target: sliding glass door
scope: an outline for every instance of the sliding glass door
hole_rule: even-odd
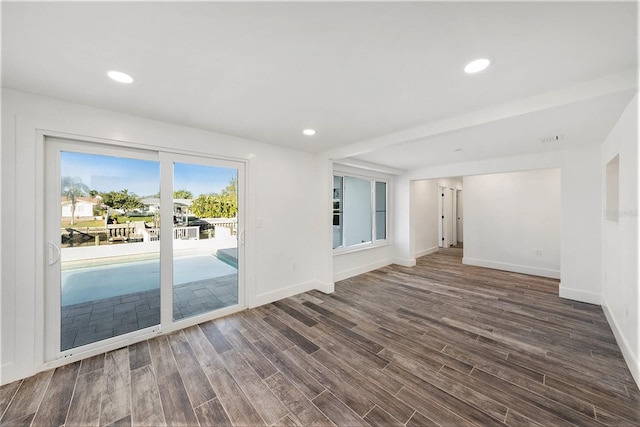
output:
[[[238,181],[238,169],[234,167],[223,167],[199,163],[172,162],[173,168],[173,200],[174,210],[173,223],[173,320],[178,320],[238,304],[238,249],[237,245]]]
[[[208,319],[226,309],[240,308],[244,302],[240,281],[241,252],[237,237],[241,229],[242,193],[244,173],[243,163],[65,140],[46,139],[46,275],[45,300],[47,361],[101,346],[110,346],[139,335],[174,329]]]

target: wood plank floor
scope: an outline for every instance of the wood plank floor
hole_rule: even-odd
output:
[[[433,425],[640,425],[640,396],[600,307],[557,298],[558,281],[461,265],[461,249],[451,249],[421,258],[415,268],[392,266],[337,283],[334,295],[311,292],[104,354],[0,387],[0,425],[88,426],[229,425],[334,425],[343,426],[378,425],[428,426]]]

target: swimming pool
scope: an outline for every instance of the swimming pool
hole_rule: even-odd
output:
[[[160,267],[159,260],[150,260],[68,270],[62,272],[62,306],[66,306],[96,300],[156,289],[160,287]],[[174,285],[178,285],[237,273],[237,269],[211,255],[194,256],[175,258],[173,264]]]

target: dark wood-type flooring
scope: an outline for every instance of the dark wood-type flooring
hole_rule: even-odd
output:
[[[461,249],[451,249],[419,259],[416,268],[392,266],[337,283],[334,295],[311,292],[140,343],[36,375],[0,388],[0,424],[62,426],[125,425],[336,425],[343,426],[376,425],[394,426],[469,425],[640,425],[640,396],[600,307],[557,298],[558,281],[461,265]]]

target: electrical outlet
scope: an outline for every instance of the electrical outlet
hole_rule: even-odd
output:
[[[297,263],[293,262],[295,263],[292,263],[292,270],[294,273],[297,269]]]
[[[535,251],[536,257],[542,257],[542,250],[537,250]]]

